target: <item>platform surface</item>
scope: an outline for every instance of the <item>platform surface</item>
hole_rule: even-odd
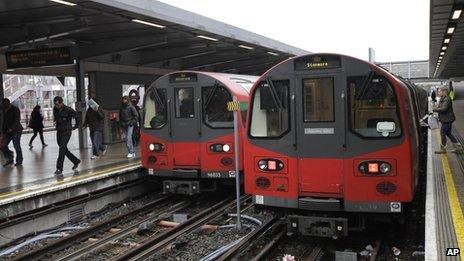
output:
[[[54,174],[58,152],[58,147],[55,136],[56,131],[44,132],[45,142],[49,145],[46,147],[42,147],[39,136],[34,140],[32,149],[28,147],[29,140],[32,134],[23,134],[21,141],[24,161],[22,166],[17,167],[13,166],[3,167],[0,166],[0,198],[3,198],[14,195],[26,190],[36,189],[49,186],[54,184],[61,183],[65,180],[78,179],[82,176],[88,176],[89,173],[95,175],[102,174],[110,168],[116,168],[139,163],[139,156],[138,147],[136,147],[136,157],[131,159],[126,159],[127,151],[125,143],[109,144],[106,155],[94,160],[89,159],[92,155],[90,140],[86,149],[79,149],[77,131],[74,131],[71,139],[68,145],[68,149],[81,160],[81,163],[76,171],[71,170],[73,164],[65,157],[63,174],[58,176]],[[10,148],[14,151],[12,143],[10,144]],[[4,161],[3,156],[0,156],[3,163]]]
[[[445,154],[436,154],[433,152],[439,149],[440,139],[439,129],[430,131],[429,136],[427,183],[426,210],[426,260],[463,260],[464,252],[464,217],[463,213],[464,207],[464,153],[458,154],[449,152]],[[463,146],[464,144],[464,87],[456,88],[457,98],[453,103],[453,107],[456,115],[456,120],[453,125],[453,132]],[[460,255],[454,256],[447,255],[447,251],[451,249],[460,249]],[[448,151],[453,147],[448,139]]]

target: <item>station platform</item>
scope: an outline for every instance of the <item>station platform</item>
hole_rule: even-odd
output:
[[[16,166],[1,167],[0,190],[0,201],[33,191],[91,177],[96,177],[115,170],[131,166],[138,169],[140,165],[139,153],[136,149],[136,157],[131,159],[126,159],[127,151],[124,143],[119,143],[108,146],[106,155],[94,160],[89,159],[92,155],[90,142],[87,149],[79,149],[77,133],[74,133],[68,145],[68,149],[82,161],[77,170],[71,170],[73,164],[65,157],[63,175],[54,175],[56,161],[58,154],[58,147],[55,136],[55,131],[44,132],[45,141],[49,146],[43,147],[38,136],[33,143],[33,148],[29,148],[28,144],[32,134],[23,134],[21,140],[24,161],[22,166],[14,167]],[[12,143],[9,149],[13,149]]]
[[[440,139],[439,129],[434,130],[429,130],[428,139],[427,182],[426,196],[425,245],[425,260],[463,260],[464,242],[464,218],[463,214],[464,206],[464,153],[458,154],[449,152],[446,154],[435,154],[434,152],[439,149]],[[453,106],[456,116],[456,120],[453,126],[453,133],[458,139],[460,143],[464,145],[464,89],[457,93],[457,100],[453,101]]]

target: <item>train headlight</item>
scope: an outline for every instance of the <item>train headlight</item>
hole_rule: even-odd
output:
[[[280,171],[284,168],[284,164],[282,161],[275,159],[262,159],[258,161],[258,168],[263,171]]]
[[[153,143],[149,144],[149,149],[150,151],[154,151],[159,152],[164,150],[164,146],[162,144],[158,143]]]
[[[389,172],[391,169],[391,168],[390,164],[386,163],[382,163],[380,166],[380,172],[384,174]]]
[[[267,161],[263,160],[261,160],[258,162],[258,166],[260,170],[266,170],[267,168]]]
[[[226,144],[223,144],[219,143],[217,144],[213,144],[209,146],[210,151],[213,152],[229,152],[231,148],[230,145]]]

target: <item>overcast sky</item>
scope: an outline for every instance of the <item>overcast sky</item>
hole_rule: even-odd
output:
[[[283,1],[269,0],[265,1],[259,0],[160,0],[165,3],[215,19],[312,52],[333,52],[351,55],[363,59],[368,59],[368,48],[373,47],[376,53],[376,60],[381,62],[390,61],[428,60],[429,40],[429,0],[287,0]]]

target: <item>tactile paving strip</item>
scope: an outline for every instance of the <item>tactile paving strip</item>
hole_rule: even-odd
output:
[[[432,139],[432,153],[433,168],[435,180],[435,209],[437,226],[436,227],[436,232],[438,260],[461,260],[461,257],[449,257],[445,256],[447,248],[456,247],[458,246],[457,238],[455,232],[449,202],[445,177],[440,154],[436,154],[433,152],[439,149],[439,145],[436,139]],[[437,137],[435,131],[432,131],[432,136]]]

